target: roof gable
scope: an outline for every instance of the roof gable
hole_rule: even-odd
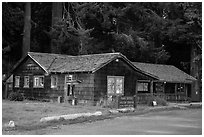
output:
[[[38,64],[47,71],[50,72],[58,72],[62,73],[71,72],[90,72],[94,71],[99,68],[104,64],[105,64],[109,61],[120,56],[120,53],[114,53],[96,54],[88,55],[74,56],[57,54],[43,53],[38,53],[30,52],[27,54],[37,62],[40,63]]]
[[[129,60],[123,55],[120,53],[111,53],[95,54],[85,55],[75,56],[58,54],[46,53],[28,52],[28,55],[24,58],[19,61],[15,66],[13,70],[17,68],[26,58],[30,58],[47,73],[64,73],[83,72],[91,72],[93,73],[100,69],[114,60],[118,58],[122,58],[130,67],[136,71],[154,79],[158,79],[158,77],[146,71],[137,67]]]
[[[37,65],[44,71],[47,73],[48,73],[46,69],[40,64],[38,63],[40,62],[38,62],[28,54],[28,55],[23,58],[22,58],[16,63],[11,71],[10,76],[15,70],[16,72],[16,68],[17,69],[22,65],[20,64],[25,63],[30,57],[31,61],[32,61]]]
[[[195,79],[195,78],[186,73],[179,69],[174,66],[170,65],[155,64],[145,63],[133,62],[134,65],[138,68],[142,70],[158,77],[160,81],[173,82],[192,83],[191,82],[197,79]]]
[[[77,56],[65,55],[59,54],[43,53],[29,52],[28,55],[34,60],[43,68],[48,72],[53,73],[63,73],[82,72],[95,72],[103,67],[112,61],[117,58],[123,58],[126,63],[127,63],[135,70],[146,75],[154,78],[157,79],[157,77],[141,70],[137,68],[133,65],[131,61],[128,60],[125,56],[120,53],[111,53],[95,54],[83,55]]]

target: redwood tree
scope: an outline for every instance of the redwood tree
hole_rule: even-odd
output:
[[[53,30],[54,25],[62,19],[62,2],[53,2],[52,5],[52,32]],[[51,50],[50,48],[51,52],[52,53],[60,53],[58,45],[52,40],[54,39],[51,39]]]
[[[31,27],[31,4],[30,2],[26,2],[25,5],[24,21],[24,25],[23,38],[23,42],[22,53],[22,57],[23,57],[27,55],[27,52],[31,51],[30,50],[30,43]]]

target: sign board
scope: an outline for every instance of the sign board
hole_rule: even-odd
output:
[[[136,104],[135,97],[131,96],[120,96],[118,99],[118,108],[134,107],[136,106]]]

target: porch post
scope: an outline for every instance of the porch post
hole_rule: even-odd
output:
[[[150,84],[150,92],[153,96],[153,81],[151,79]]]
[[[163,92],[165,95],[165,88],[166,82],[163,82]]]
[[[187,100],[188,95],[186,94],[188,94],[187,91],[187,86],[184,82],[184,86],[185,96]]]
[[[4,91],[5,94],[4,95],[5,99],[7,99],[7,93],[9,88],[8,87],[8,83],[6,81]],[[4,86],[3,83],[2,86]]]
[[[67,103],[67,86],[68,86],[65,82],[64,87],[64,102]]]
[[[136,88],[135,91],[135,95],[137,95],[138,91],[137,90],[137,86],[138,80],[136,80],[135,85],[136,83],[135,88]]]
[[[175,83],[175,98],[177,102],[177,83]]]

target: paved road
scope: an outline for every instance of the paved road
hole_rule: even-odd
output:
[[[53,134],[57,135],[61,134],[61,135],[65,134],[70,135],[121,135],[142,135],[140,134],[153,135],[160,134],[165,135],[174,134],[178,135],[183,134],[194,135],[198,135],[202,134],[202,110],[200,109],[192,109],[188,110],[177,110],[158,112],[153,112],[142,115],[136,116],[126,116],[108,120],[99,121],[91,123],[82,123],[71,125],[65,125],[60,127],[60,129],[48,129],[46,133],[51,135]]]

